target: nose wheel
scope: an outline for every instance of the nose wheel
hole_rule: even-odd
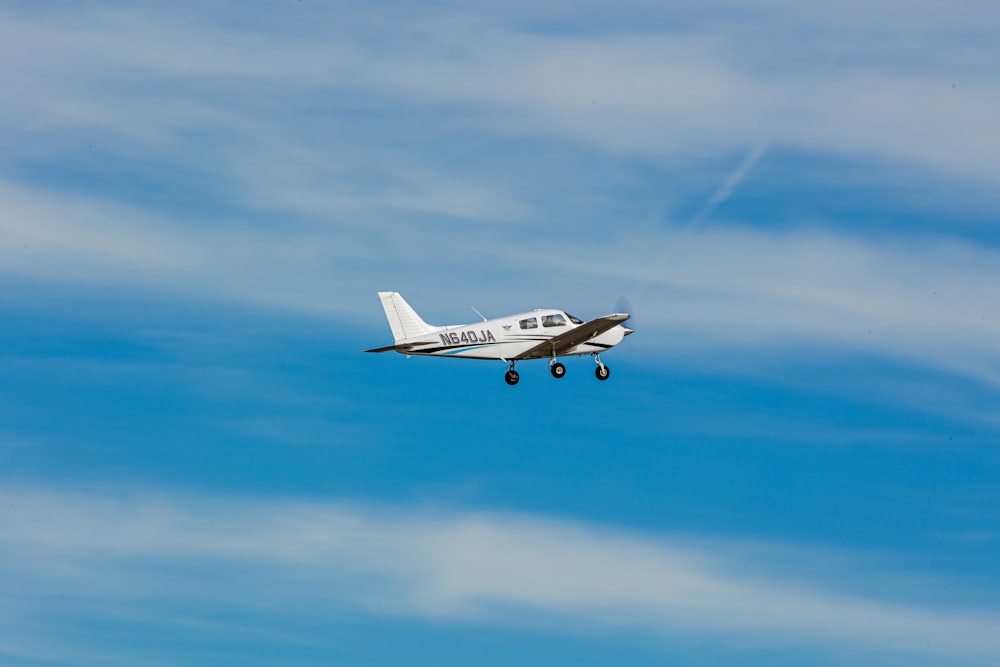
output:
[[[593,357],[597,367],[595,370],[595,375],[598,380],[603,381],[607,380],[610,375],[610,370],[600,359],[599,354],[594,354]]]

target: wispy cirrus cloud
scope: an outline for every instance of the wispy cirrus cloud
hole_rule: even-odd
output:
[[[325,317],[373,322],[368,296],[376,288],[406,284],[419,295],[455,272],[465,277],[447,293],[447,302],[475,301],[492,313],[556,303],[578,310],[613,301],[615,294],[594,287],[628,285],[647,339],[634,344],[659,349],[663,340],[674,354],[724,349],[836,350],[886,356],[996,384],[1000,383],[1000,315],[991,288],[1000,282],[1000,258],[995,250],[946,238],[868,237],[825,230],[757,230],[730,226],[695,229],[642,229],[600,238],[561,239],[559,230],[533,232],[539,242],[560,242],[561,253],[523,242],[524,229],[515,227],[485,243],[461,224],[405,230],[392,218],[359,226],[348,224],[177,225],[141,209],[82,196],[51,201],[44,190],[0,184],[8,215],[0,221],[0,267],[9,275],[49,282],[103,285],[121,284],[177,295],[295,311]],[[500,267],[513,262],[520,279],[554,287],[533,291],[537,303],[527,303],[496,280],[497,273],[476,270],[485,263]],[[416,299],[419,310],[461,320],[466,311]],[[421,245],[449,258],[429,267]]]
[[[63,601],[79,614],[126,613],[155,601],[181,603],[196,620],[231,608],[254,609],[264,623],[281,609],[338,614],[337,609],[492,626],[516,625],[525,614],[555,629],[588,624],[619,630],[669,636],[694,633],[705,641],[737,641],[855,655],[912,656],[937,664],[992,664],[1000,653],[1000,642],[994,632],[1000,612],[990,608],[941,606],[925,599],[892,599],[856,592],[867,573],[857,570],[855,586],[846,583],[844,571],[827,572],[841,583],[835,589],[821,579],[764,575],[764,563],[787,560],[794,572],[806,563],[815,574],[829,555],[778,545],[766,546],[614,531],[591,525],[536,516],[358,506],[350,503],[118,493],[64,493],[23,487],[6,491],[0,507],[0,587],[19,601],[25,618],[43,618]],[[0,644],[20,643],[23,651],[45,655],[46,647],[6,635]]]
[[[913,238],[903,225],[875,238],[863,228],[838,233],[836,221],[779,232],[758,221],[729,221],[724,228],[680,232],[667,223],[651,227],[620,215],[615,192],[582,192],[603,180],[590,169],[625,156],[709,172],[704,156],[731,156],[757,145],[704,204],[709,210],[730,195],[762,155],[762,135],[779,163],[782,149],[924,172],[918,182],[948,200],[956,195],[938,181],[991,183],[1000,171],[1000,85],[985,63],[997,50],[992,40],[977,40],[997,19],[970,0],[964,13],[911,4],[901,17],[899,2],[859,3],[846,13],[776,1],[755,6],[726,23],[697,2],[664,9],[637,1],[628,19],[599,5],[554,5],[541,14],[519,6],[439,9],[393,6],[288,7],[227,22],[228,12],[245,15],[237,3],[209,13],[102,5],[49,11],[44,22],[25,10],[9,9],[0,27],[0,59],[18,65],[0,70],[6,96],[0,115],[15,131],[4,137],[0,268],[19,279],[138,287],[349,318],[371,315],[360,295],[386,287],[425,291],[448,280],[447,300],[474,301],[494,312],[527,306],[506,285],[523,279],[541,304],[588,310],[628,290],[651,336],[682,352],[696,346],[832,347],[889,355],[996,383],[998,316],[987,288],[998,280],[993,246],[941,237]],[[547,147],[570,146],[560,159],[531,147],[540,141]],[[916,43],[963,45],[956,50],[914,48]],[[667,193],[702,201],[705,193]]]
[[[473,129],[497,144],[512,138],[560,138],[605,151],[683,161],[713,153],[722,156],[768,136],[774,146],[860,160],[873,159],[993,183],[998,170],[1000,83],[980,66],[997,56],[991,40],[971,39],[995,22],[979,2],[968,2],[968,11],[943,16],[930,5],[907,6],[902,19],[898,2],[871,3],[833,17],[826,11],[778,2],[743,12],[735,24],[721,23],[700,5],[658,12],[638,7],[634,19],[606,35],[593,27],[607,16],[573,19],[575,10],[556,8],[549,21],[566,20],[568,28],[550,31],[532,24],[534,12],[480,8],[446,12],[397,6],[375,11],[349,5],[337,9],[335,22],[322,8],[285,8],[237,27],[210,15],[164,11],[154,14],[116,10],[52,12],[45,24],[14,11],[4,25],[4,61],[20,64],[0,75],[11,96],[0,112],[35,140],[39,131],[99,129],[164,150],[186,134],[207,128],[239,134],[240,142],[275,159],[274,140],[296,148],[285,158],[309,156],[325,144],[362,158],[359,141],[384,146],[402,139],[378,122],[419,121],[420,132],[445,137],[456,128]],[[249,169],[226,163],[224,153],[209,151],[209,166],[234,170],[250,192],[259,185]],[[346,135],[332,119],[352,110],[369,115],[373,125],[359,135],[357,122]],[[377,26],[393,17],[406,19],[405,28],[386,33]],[[913,49],[917,42],[962,44],[960,49]],[[333,34],[314,29],[327,18]],[[270,160],[253,160],[258,169]]]

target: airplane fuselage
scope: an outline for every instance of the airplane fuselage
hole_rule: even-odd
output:
[[[520,358],[550,358],[551,352],[543,349],[526,356],[522,356],[540,343],[581,325],[580,321],[560,310],[541,309],[529,312],[465,325],[446,326],[431,334],[406,340],[412,347],[406,351],[397,350],[404,354],[502,360]],[[600,353],[620,343],[626,334],[626,329],[619,325],[565,351],[560,350],[557,356],[570,356]]]

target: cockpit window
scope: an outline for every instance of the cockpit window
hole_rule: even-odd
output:
[[[566,313],[566,315],[572,323],[579,325],[579,324],[583,324],[583,321],[576,317],[568,313]]]
[[[529,329],[533,329],[538,328],[538,323],[537,318],[532,317],[525,319],[519,321],[519,326],[521,330]]]
[[[566,326],[566,320],[562,315],[558,314],[542,315],[542,325],[545,327],[551,327]]]

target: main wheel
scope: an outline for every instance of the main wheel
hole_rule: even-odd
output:
[[[553,377],[558,379],[564,377],[566,373],[566,367],[561,363],[558,362],[550,366],[550,371]]]
[[[519,380],[519,374],[514,370],[508,370],[505,375],[505,380],[508,385],[513,386],[517,384]]]
[[[595,371],[595,375],[597,379],[602,381],[607,380],[610,375],[610,371],[608,367],[603,365],[598,365]]]

